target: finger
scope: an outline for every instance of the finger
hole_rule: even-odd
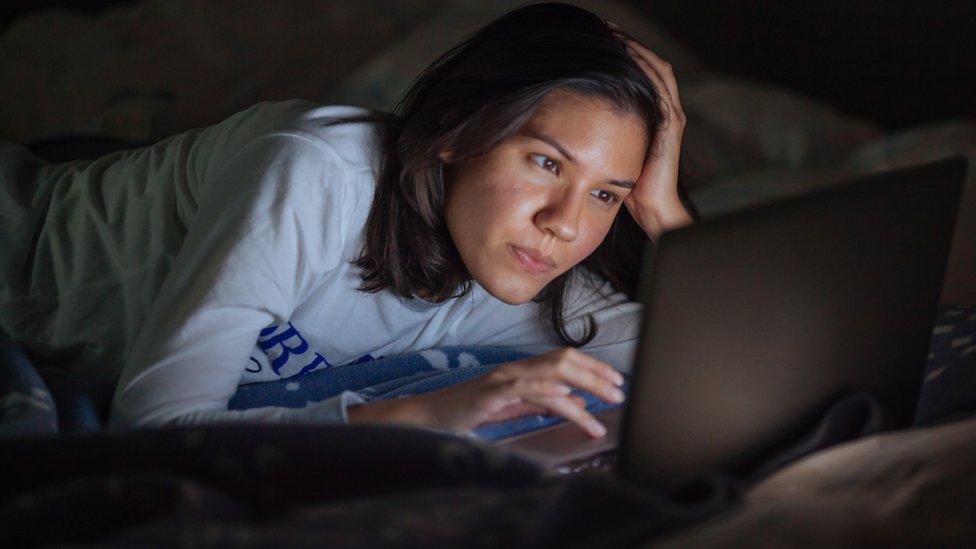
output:
[[[654,83],[655,87],[658,91],[662,99],[665,99],[668,104],[672,103],[671,94],[671,90],[667,85],[663,77],[659,71],[645,59],[635,52],[636,51],[628,46],[627,50],[631,55],[634,60]]]
[[[571,392],[571,388],[560,380],[549,377],[540,376],[537,370],[527,375],[520,375],[508,381],[517,394],[521,396],[529,395],[542,396],[568,396]]]
[[[514,362],[506,365],[509,379],[529,379],[539,376],[557,380],[590,392],[610,402],[622,402],[623,394],[616,386],[623,381],[622,376],[611,367],[605,363],[569,347],[567,347],[536,358],[532,363],[524,362]]]
[[[606,21],[607,26],[612,34],[617,35],[629,36],[625,30],[621,27],[615,23],[611,21]]]
[[[623,401],[624,395],[614,382],[609,380],[595,370],[594,365],[581,362],[572,362],[567,365],[558,365],[556,369],[561,378],[572,385],[592,393],[609,402],[618,403]]]
[[[629,35],[622,31],[616,30],[611,30],[611,34],[617,39],[626,45],[628,40],[633,40],[633,38]]]
[[[566,396],[571,393],[571,389],[560,380],[538,375],[538,371],[526,372],[515,370],[500,376],[488,376],[489,383],[486,388],[486,392],[479,397],[476,407],[491,416],[498,414],[508,407],[519,405],[526,401],[522,398],[526,396],[541,397],[555,397]]]
[[[683,113],[680,109],[680,105],[676,103],[667,86],[657,71],[645,60],[641,58],[635,58],[635,60],[644,71],[652,82],[658,92],[662,108],[669,121],[683,122]]]
[[[640,56],[652,65],[662,78],[666,85],[676,105],[680,106],[680,102],[677,83],[674,73],[673,66],[651,50],[635,39],[627,37],[624,42]]]
[[[533,378],[522,378],[525,380],[520,383],[512,381],[515,388],[514,393],[518,395],[519,403],[511,405],[510,408],[515,408],[519,409],[524,408],[529,411],[521,412],[522,414],[535,413],[541,414],[552,413],[547,409],[525,403],[523,397],[534,394],[541,397],[558,396],[565,396],[578,406],[582,407],[586,407],[586,400],[582,396],[571,394],[571,390],[568,385],[559,381],[546,378],[537,379]],[[541,386],[542,390],[538,390]],[[527,389],[528,393],[524,393]]]
[[[484,421],[485,423],[490,422],[503,421],[527,415],[551,414],[550,410],[546,407],[536,404],[522,402],[507,406],[488,416]]]
[[[546,387],[554,380],[546,378],[519,377],[494,386],[487,395],[488,401],[481,404],[482,408],[490,411],[487,417],[491,417],[500,413],[505,407],[525,403],[545,407],[553,413],[577,424],[592,436],[597,437],[602,436],[606,431],[603,425],[582,406],[580,406],[566,394],[554,396],[538,392],[539,387]]]
[[[608,364],[582,351],[575,350],[568,356],[602,377],[614,385],[617,386],[624,384],[624,378],[622,374]]]
[[[637,40],[625,34],[625,42],[639,52],[643,58],[644,56],[663,73],[668,73],[673,74],[673,66],[657,54]]]
[[[606,428],[591,414],[583,407],[577,406],[572,400],[567,397],[550,397],[537,400],[535,403],[542,405],[553,411],[555,415],[558,415],[579,426],[592,437],[597,438],[606,435]]]
[[[615,34],[625,34],[626,31],[616,23],[607,19],[605,22],[610,31]]]
[[[608,364],[572,347],[565,347],[525,360],[517,361],[503,365],[504,370],[501,380],[524,377],[531,378],[539,376],[554,378],[595,394],[611,402],[621,402],[623,395],[618,388],[624,381],[623,376]]]
[[[497,373],[502,381],[516,377],[538,377],[539,373],[545,371],[563,362],[575,363],[601,376],[614,385],[623,385],[624,377],[610,365],[572,347],[564,347],[559,349],[552,350],[543,354],[504,364],[492,373]]]
[[[491,421],[502,421],[525,415],[556,415],[555,411],[547,407],[536,404],[526,402],[520,398],[520,402],[506,407],[491,416],[486,422]],[[578,407],[582,408],[586,408],[586,399],[577,395],[569,395],[568,397],[572,403]]]
[[[492,391],[499,386],[512,388],[505,394],[518,395],[557,396],[566,396],[572,393],[572,389],[560,379],[545,374],[544,370],[537,367],[528,367],[519,362],[507,363],[504,373],[496,372],[503,375],[495,376]]]
[[[612,34],[623,42],[627,46],[628,50],[638,57],[646,60],[662,78],[669,92],[674,98],[675,102],[680,106],[680,100],[678,92],[677,82],[674,73],[673,66],[651,50],[645,46],[638,40],[634,38],[618,27],[617,29],[611,29]]]

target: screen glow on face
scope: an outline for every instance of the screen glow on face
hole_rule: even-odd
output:
[[[452,166],[452,176],[446,183],[445,215],[449,231],[469,272],[491,295],[509,304],[524,303],[537,295],[546,284],[584,259],[598,247],[642,170],[647,141],[644,123],[636,115],[620,112],[602,100],[556,90],[545,97],[536,111],[518,132],[501,142],[487,154]]]

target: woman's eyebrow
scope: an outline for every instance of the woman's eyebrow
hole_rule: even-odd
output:
[[[571,162],[576,163],[575,159],[557,140],[546,134],[529,129],[523,129],[520,133],[528,137],[542,141],[550,145],[556,149]]]
[[[571,162],[576,163],[575,159],[557,140],[546,134],[529,129],[523,128],[519,133],[528,137],[542,141],[550,145],[556,149]],[[634,188],[636,184],[632,181],[624,181],[611,179],[606,182],[609,184],[629,189]]]

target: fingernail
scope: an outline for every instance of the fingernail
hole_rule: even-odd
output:
[[[613,392],[613,401],[618,403],[623,402],[623,401],[625,397],[624,393],[618,389]]]
[[[606,435],[606,430],[604,426],[597,421],[593,419],[589,424],[593,433],[600,437]]]
[[[617,385],[619,386],[623,385],[624,381],[625,381],[623,375],[618,372],[614,372],[615,374],[615,380]]]
[[[569,386],[565,385],[560,385],[558,391],[560,394],[567,395],[571,394],[572,390]]]

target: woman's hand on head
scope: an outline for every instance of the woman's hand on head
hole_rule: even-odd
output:
[[[638,41],[632,38],[615,23],[607,21],[607,26],[616,37],[623,42],[631,56],[653,83],[660,99],[660,106],[665,118],[657,134],[652,136],[650,149],[635,187],[623,201],[626,207],[651,240],[655,241],[664,231],[690,224],[693,220],[680,201],[677,188],[681,142],[686,121],[679,97],[677,85],[672,66]]]
[[[583,399],[570,393],[572,387],[583,389],[609,402],[622,403],[623,395],[619,388],[623,381],[623,377],[610,366],[577,350],[568,347],[536,356],[500,365],[489,373],[453,386],[415,396],[357,406],[349,409],[350,422],[375,420],[411,423],[458,432],[467,432],[484,423],[503,420],[531,413],[549,413],[558,415],[579,426],[593,437],[604,436],[606,428],[585,408]],[[366,409],[375,405],[379,406],[374,412]]]

